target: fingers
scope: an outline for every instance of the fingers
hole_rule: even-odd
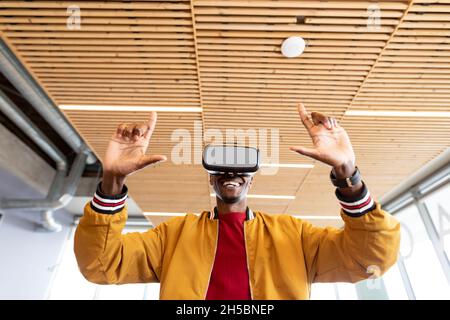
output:
[[[315,125],[317,125],[321,124],[325,126],[325,128],[330,129],[332,129],[332,124],[329,117],[328,117],[321,113],[317,112],[312,112],[311,115],[312,120]]]
[[[126,127],[126,124],[121,124],[117,127],[116,134],[120,137],[122,136],[124,131]]]
[[[313,148],[309,148],[300,146],[292,146],[294,147],[289,147],[289,149],[300,154],[310,157],[314,159],[319,160],[320,156],[317,150]]]
[[[150,165],[155,164],[161,162],[163,162],[167,160],[167,157],[163,155],[144,155],[141,159],[140,163],[139,164],[139,169],[142,169]]]
[[[135,124],[133,127],[132,132],[132,136],[133,140],[136,140],[143,136],[145,136],[144,135],[148,129],[148,126],[145,124]]]
[[[154,130],[156,126],[157,118],[157,113],[154,111],[152,111],[150,115],[150,117],[147,123],[148,129],[146,133],[145,131],[145,138],[148,139],[151,137]]]
[[[338,123],[336,119],[332,117],[329,117],[321,113],[317,112],[312,112],[311,115],[314,125],[318,125],[320,124],[324,125],[324,127],[331,130],[331,129],[336,128],[338,127]]]
[[[122,133],[122,137],[126,138],[127,139],[131,139],[132,135],[132,130],[133,124],[123,124],[124,126]]]
[[[142,124],[134,123],[123,123],[118,126],[116,130],[116,134],[119,138],[123,138],[127,140],[131,140],[135,141],[147,134],[149,130],[149,127],[147,123],[140,123]]]
[[[306,109],[302,103],[299,103],[298,107],[298,111],[303,124],[308,131],[315,125],[317,125],[316,126],[320,124],[324,125],[325,128],[330,129],[337,128],[338,124],[336,119],[331,117],[325,116],[324,114],[317,112],[312,112],[311,115],[311,120],[308,116]]]
[[[314,125],[309,118],[305,107],[303,104],[304,103],[299,103],[298,106],[298,111],[302,122],[307,130],[309,131]]]

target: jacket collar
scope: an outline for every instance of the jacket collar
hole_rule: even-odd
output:
[[[256,217],[255,216],[252,210],[248,207],[247,206],[246,213],[246,221],[252,220]],[[211,220],[218,219],[218,215],[219,215],[217,207],[216,208],[215,206],[214,211],[208,213]]]

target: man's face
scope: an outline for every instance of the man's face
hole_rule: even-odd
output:
[[[253,176],[238,175],[231,173],[216,175],[210,175],[210,183],[213,187],[217,197],[226,203],[236,203],[245,198],[250,187],[251,187]]]

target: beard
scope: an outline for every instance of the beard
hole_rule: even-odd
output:
[[[246,195],[248,191],[249,186],[247,182],[244,182],[244,186],[243,184],[241,191],[238,194],[234,195],[229,195],[224,192],[223,193],[220,186],[218,183],[214,185],[214,188],[217,199],[218,198],[222,201],[227,204],[233,204],[237,203],[246,197]]]

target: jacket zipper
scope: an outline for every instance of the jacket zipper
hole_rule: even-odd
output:
[[[215,261],[215,259],[217,251],[218,240],[219,226],[219,220],[217,220],[217,232],[215,244],[214,255],[213,260],[211,266],[208,282],[205,292],[204,300],[206,300],[207,293],[209,288],[211,278],[214,265]]]
[[[248,272],[249,280],[249,284],[251,300],[255,300],[253,298],[253,293],[251,281],[251,277],[249,265],[248,251],[247,248],[246,234],[245,227],[247,221],[245,221],[244,224],[244,241],[246,253],[247,270]]]

